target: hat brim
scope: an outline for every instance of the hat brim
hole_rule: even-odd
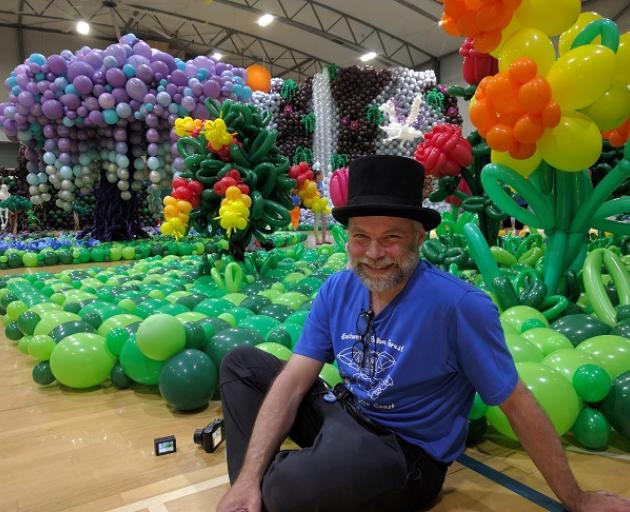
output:
[[[333,208],[332,215],[337,221],[344,225],[348,225],[348,221],[351,217],[368,216],[382,216],[406,218],[421,222],[426,232],[435,228],[441,223],[441,216],[439,212],[430,208],[405,206],[371,205],[358,205]]]

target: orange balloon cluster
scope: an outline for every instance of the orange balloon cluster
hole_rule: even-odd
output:
[[[522,0],[441,0],[444,5],[444,9],[440,25],[449,35],[470,37],[474,39],[474,48],[483,53],[489,53],[500,45],[503,30],[508,26]]]
[[[607,139],[612,146],[616,147],[620,147],[624,145],[630,138],[630,118],[628,118],[625,123],[618,127],[612,130],[603,132],[602,134],[604,139]]]
[[[520,58],[513,62],[506,71],[484,78],[479,85],[475,94],[475,101],[471,102],[470,111],[471,120],[493,151],[508,152],[513,158],[521,160],[531,157],[536,151],[536,143],[543,135],[546,129],[556,127],[560,121],[561,113],[559,105],[552,100],[552,89],[545,78],[537,75],[538,70],[535,61],[529,58]]]

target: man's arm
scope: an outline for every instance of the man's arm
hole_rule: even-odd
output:
[[[567,507],[571,511],[578,512],[587,511],[616,512],[630,512],[630,501],[611,494],[598,492],[585,492],[580,489],[570,468],[563,448],[554,429],[544,411],[523,383],[519,380],[518,384],[510,396],[500,407],[506,415],[521,443],[554,492]]]
[[[217,508],[218,512],[244,511],[251,512],[259,512],[261,508],[260,484],[265,471],[293,424],[301,401],[315,381],[324,363],[320,361],[294,354],[273,383],[259,411],[243,466],[237,479],[231,489],[222,499]]]

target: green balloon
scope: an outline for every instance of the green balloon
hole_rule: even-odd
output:
[[[51,302],[44,302],[46,303],[41,303],[33,306],[29,309],[41,317],[43,313],[51,311],[58,311],[62,310],[62,307],[58,305]]]
[[[238,293],[234,292],[235,293],[230,293],[223,296],[223,299],[232,303],[233,306],[240,306],[240,305],[247,297],[248,296],[242,293]]]
[[[488,405],[484,403],[479,394],[475,393],[472,405],[468,417],[469,420],[476,420],[484,416],[488,409]]]
[[[38,361],[48,361],[52,352],[56,345],[55,341],[49,335],[37,335],[32,337],[28,343],[28,353]]]
[[[589,339],[581,343],[576,349],[592,355],[609,374],[613,380],[619,375],[630,370],[630,340],[620,336],[606,335],[601,335]]]
[[[237,325],[240,325],[245,319],[253,317],[254,313],[249,309],[240,307],[236,307],[229,312],[234,318],[236,321]]]
[[[253,346],[264,341],[262,337],[252,330],[239,327],[240,328],[229,328],[217,333],[207,345],[205,351],[212,359],[216,368],[220,368],[222,359],[232,350],[239,346]]]
[[[217,389],[218,379],[217,370],[209,356],[200,350],[192,349],[187,349],[173,357],[164,365],[160,377],[159,386],[160,392],[169,405],[180,411],[191,411],[206,406]]]
[[[598,402],[604,399],[610,391],[611,385],[611,379],[606,370],[600,366],[592,364],[586,364],[579,367],[574,373],[572,382],[580,398],[587,402]]]
[[[270,332],[280,326],[281,326],[281,322],[275,318],[264,315],[256,315],[244,319],[239,325],[239,327],[247,327],[256,330],[266,341],[273,341],[267,339]]]
[[[38,384],[43,385],[48,385],[55,381],[55,378],[51,370],[49,361],[41,361],[33,367],[32,373],[32,377],[34,381]]]
[[[307,296],[301,293],[297,292],[288,292],[283,294],[282,294],[274,299],[273,303],[277,305],[284,305],[296,311],[302,304],[308,300]]]
[[[337,384],[342,382],[343,380],[341,377],[337,368],[331,364],[325,362],[318,376],[323,380],[332,388]]]
[[[225,321],[232,327],[236,327],[237,323],[236,319],[231,313],[225,312],[218,315],[218,319],[219,318]]]
[[[587,353],[573,349],[561,349],[556,351],[543,359],[542,363],[547,366],[559,372],[571,383],[573,383],[573,378],[577,369],[586,364],[593,364],[597,365],[598,361]]]
[[[118,389],[126,389],[130,387],[132,383],[131,379],[126,375],[121,365],[117,363],[112,370],[110,377],[113,386]]]
[[[483,416],[473,420],[468,421],[468,430],[466,442],[466,446],[473,446],[481,442],[487,430],[487,419]]]
[[[293,313],[293,309],[285,305],[279,304],[270,304],[262,309],[260,312],[261,315],[266,315],[275,318],[281,322],[284,322],[288,316]]]
[[[265,339],[268,342],[273,342],[284,346],[291,349],[292,343],[292,338],[290,333],[281,325],[280,325],[269,332]]]
[[[206,296],[199,293],[189,293],[188,295],[180,297],[177,301],[177,303],[182,305],[192,311],[197,305],[207,299]]]
[[[572,429],[576,439],[581,445],[590,450],[607,450],[611,432],[609,423],[604,415],[598,410],[588,407],[584,407],[581,411]]]
[[[508,333],[505,336],[507,346],[515,362],[539,362],[543,360],[543,353],[537,346],[530,342],[520,335],[517,335]]]
[[[291,350],[285,346],[279,343],[271,342],[267,341],[256,345],[256,348],[273,355],[279,359],[284,361],[288,361],[292,354]]]
[[[547,319],[539,311],[532,307],[519,305],[520,306],[514,306],[505,310],[500,316],[501,323],[510,325],[515,328],[519,332],[521,332],[523,323],[531,319],[535,319],[541,321],[545,326],[549,326]]]
[[[229,301],[223,299],[211,298],[213,299],[208,299],[198,304],[194,309],[194,311],[206,314],[206,315],[215,317],[222,313],[227,312],[234,308],[234,304]]]
[[[207,317],[202,320],[198,321],[206,333],[206,339],[210,340],[215,334],[231,327],[228,323],[221,319],[217,317]]]
[[[117,359],[106,349],[104,337],[93,333],[79,333],[68,336],[56,345],[50,357],[50,364],[53,375],[62,384],[72,388],[82,389],[102,384],[109,376]]]
[[[130,336],[130,333],[123,327],[113,327],[108,333],[106,337],[106,345],[109,351],[115,356],[119,356],[125,343],[126,343]]]
[[[190,311],[186,311],[175,316],[181,323],[185,324],[189,322],[197,322],[206,318],[207,318],[207,315],[198,312]]]
[[[610,332],[611,335],[622,336],[626,338],[630,338],[630,319],[626,318],[618,323]]]
[[[206,338],[205,332],[202,326],[195,322],[190,321],[185,323],[184,324],[186,344],[186,349],[201,349],[206,343],[208,338]]]
[[[614,429],[628,440],[630,440],[630,370],[620,375],[614,380],[611,390],[605,399],[601,404],[600,408]]]
[[[29,353],[29,347],[32,336],[26,335],[21,338],[18,343],[18,349],[24,354],[28,355]]]
[[[303,327],[310,312],[308,311],[296,311],[289,316],[285,319],[284,324],[292,323],[300,325]]]
[[[130,246],[127,246],[122,249],[121,253],[122,257],[126,260],[132,260],[136,257],[136,252],[135,248]]]
[[[96,331],[91,325],[84,321],[80,320],[81,321],[73,321],[65,322],[59,325],[49,332],[49,336],[57,343],[68,336],[74,334],[85,332],[92,333]]]
[[[17,321],[12,321],[7,324],[5,328],[5,336],[9,339],[15,341],[22,339],[24,335],[18,326]]]
[[[125,374],[134,381],[146,385],[155,385],[159,383],[160,373],[165,363],[162,361],[157,361],[150,359],[143,354],[138,347],[135,335],[129,338],[122,348],[120,355],[120,364]]]
[[[176,304],[168,304],[158,308],[158,313],[170,316],[176,316],[183,313],[190,312],[190,310],[184,306],[180,304],[174,303]]]
[[[582,314],[575,314],[562,317],[555,321],[551,326],[555,330],[566,336],[572,342],[575,347],[585,340],[596,336],[608,334],[611,328],[593,316]]]
[[[10,320],[15,321],[19,318],[20,315],[27,311],[28,307],[23,301],[19,300],[15,300],[10,303],[6,306],[6,315]]]
[[[119,314],[110,317],[102,323],[98,329],[98,333],[102,336],[106,337],[111,330],[116,327],[123,327],[123,328],[135,323],[141,322],[143,320],[141,318],[135,315],[127,314]]]
[[[136,334],[137,344],[142,353],[146,356],[157,361],[165,361],[185,348],[186,344],[186,339],[184,326],[177,318],[163,314],[155,314],[142,321]]]
[[[536,346],[541,350],[544,357],[560,349],[572,349],[573,345],[567,337],[553,329],[541,327],[542,328],[534,328],[523,332],[520,336]]]
[[[144,319],[153,314],[157,313],[157,312],[160,307],[170,304],[166,301],[161,299],[149,299],[142,302],[135,308],[134,314]]]
[[[581,406],[580,401],[571,383],[558,372],[542,363],[525,362],[516,364],[520,378],[532,393],[549,418],[558,436],[564,435],[574,424]],[[512,439],[517,439],[506,417],[498,406],[491,406],[486,415],[489,423],[501,433]]]
[[[289,333],[291,337],[291,349],[293,349],[297,343],[303,331],[303,326],[293,323],[284,323],[283,328]]]
[[[113,246],[110,250],[110,257],[111,261],[119,261],[122,257],[122,248],[119,246]]]
[[[80,321],[83,319],[79,315],[63,311],[53,310],[52,311],[46,312],[41,315],[41,319],[34,331],[34,335],[43,334],[49,334],[56,327],[66,322],[75,321]]]

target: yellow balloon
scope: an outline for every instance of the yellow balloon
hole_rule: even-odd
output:
[[[617,72],[615,78],[616,82],[626,85],[630,84],[630,32],[627,32],[620,36],[620,44],[618,49],[616,58],[617,60]]]
[[[602,18],[600,15],[594,12],[585,12],[580,14],[575,24],[566,31],[561,34],[559,40],[559,54],[563,55],[569,51],[573,42],[579,33],[591,22]],[[601,38],[597,37],[592,43],[597,44],[601,44]]]
[[[519,8],[516,12],[516,18],[523,27],[531,27],[536,28],[551,36],[558,35],[573,25],[578,18],[581,8],[581,4],[580,0],[524,0]]]
[[[538,167],[542,160],[541,150],[537,148],[536,152],[532,157],[522,160],[517,160],[510,156],[509,152],[505,152],[491,151],[491,163],[505,165],[524,177],[526,177],[533,173]]]
[[[165,196],[163,200],[163,204],[164,206],[175,205],[173,206],[177,205],[177,199],[171,196]]]
[[[538,142],[543,159],[557,169],[568,172],[579,172],[592,166],[599,158],[602,148],[602,140],[600,132],[596,124],[588,117],[578,112],[564,113],[559,124],[555,128],[548,130]]]
[[[170,219],[169,218],[168,224],[171,225],[174,231],[178,231],[184,229],[184,224],[180,218],[178,217],[174,217]]]
[[[178,210],[182,212],[187,214],[188,213],[192,210],[192,205],[188,201],[180,200],[178,201],[177,202],[177,206]]]
[[[630,115],[630,91],[626,85],[616,82],[612,86],[609,90],[594,103],[581,111],[592,119],[597,125],[600,131],[607,131],[619,127]]]
[[[173,232],[173,227],[170,223],[166,222],[160,226],[160,230],[162,234],[167,235],[171,235]]]
[[[528,57],[534,60],[538,66],[538,73],[544,75],[549,71],[556,59],[555,50],[551,41],[548,36],[541,31],[533,28],[523,28],[513,35],[503,46],[499,56],[499,71],[507,71],[511,63],[522,57]]]
[[[552,88],[554,100],[565,110],[577,110],[588,106],[596,101],[611,87],[616,71],[616,56],[609,48],[599,45],[585,45],[573,49],[558,59],[547,75],[547,79]]]
[[[501,40],[498,46],[494,50],[490,52],[490,55],[498,59],[499,56],[504,44],[517,32],[523,28],[514,16],[511,21],[505,29],[501,33]]]

